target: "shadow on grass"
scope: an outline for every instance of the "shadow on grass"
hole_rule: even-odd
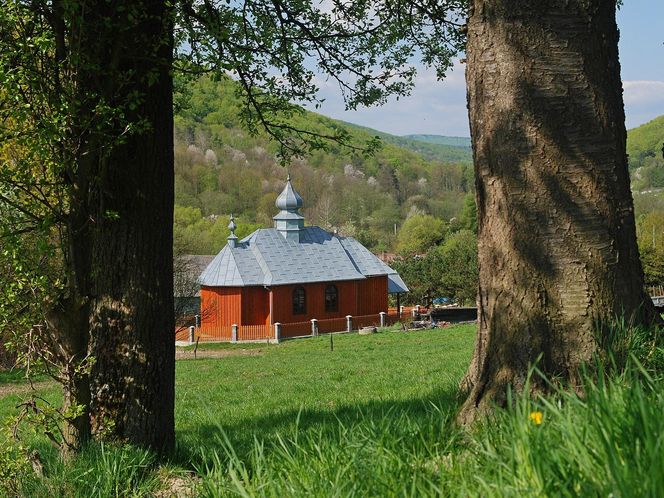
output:
[[[419,428],[430,434],[443,436],[446,428],[450,427],[451,421],[462,401],[459,390],[455,388],[444,389],[440,388],[423,397],[397,401],[372,401],[323,409],[290,409],[258,417],[245,419],[235,422],[214,421],[214,414],[210,411],[211,422],[199,425],[193,433],[184,434],[182,430],[177,433],[177,447],[173,462],[186,468],[205,466],[211,454],[216,453],[220,455],[224,453],[224,442],[227,438],[236,453],[241,459],[249,454],[257,441],[264,442],[268,452],[270,443],[280,438],[289,438],[312,431],[333,437],[340,427],[351,428],[376,421],[383,422],[386,417],[396,420],[408,420],[408,427],[397,427],[396,430],[412,431],[413,428]]]

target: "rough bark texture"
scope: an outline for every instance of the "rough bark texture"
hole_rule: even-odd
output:
[[[626,136],[618,54],[615,2],[604,0],[473,0],[468,24],[467,69],[468,102],[475,164],[479,226],[479,329],[474,357],[462,386],[471,392],[459,415],[460,422],[469,422],[493,404],[504,402],[507,385],[523,389],[530,364],[536,363],[545,373],[574,383],[579,365],[590,358],[596,348],[595,333],[598,324],[605,324],[622,315],[642,321],[651,318],[652,306],[643,290],[643,277],[636,244],[634,216],[625,149]]]
[[[90,394],[88,373],[86,362],[88,351],[88,303],[79,297],[69,297],[52,304],[45,314],[47,329],[38,328],[37,332],[44,335],[39,340],[48,347],[50,360],[55,359],[60,368],[56,378],[62,383],[63,393],[63,413],[67,414],[62,429],[63,440],[60,451],[65,458],[73,456],[90,439],[91,431],[89,415]],[[77,416],[71,415],[78,412]]]
[[[109,133],[124,137],[110,146],[103,143],[105,137],[86,129],[85,157],[81,160],[77,178],[81,192],[89,192],[87,202],[89,216],[86,240],[78,239],[74,243],[88,248],[91,268],[89,287],[89,353],[95,359],[90,375],[90,416],[93,432],[97,437],[118,439],[163,451],[172,449],[174,442],[174,345],[172,224],[174,193],[173,165],[172,54],[172,10],[165,2],[129,2],[101,3],[83,13],[86,17],[81,24],[82,60],[89,64],[91,72],[80,76],[81,94],[98,96],[113,108],[122,109],[123,117],[136,127],[124,135],[121,129],[111,129]]]

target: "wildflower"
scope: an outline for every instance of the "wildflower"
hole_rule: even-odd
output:
[[[535,425],[539,425],[542,423],[543,413],[540,411],[534,411],[530,413],[529,418]]]

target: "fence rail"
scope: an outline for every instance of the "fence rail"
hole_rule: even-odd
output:
[[[336,318],[334,319],[327,319],[318,321],[318,327],[319,333],[328,333],[346,331],[347,323],[346,318]]]
[[[198,330],[195,337],[201,341],[230,341],[232,338],[232,326],[208,326],[203,327]]]
[[[223,341],[248,341],[271,340],[275,339],[275,325],[252,325],[220,326],[203,324],[203,326],[195,331],[195,339],[202,342]],[[285,339],[297,337],[312,336],[312,324],[310,320],[301,322],[287,323],[281,324],[280,338]],[[347,332],[347,318],[338,318],[317,320],[318,332],[322,333]],[[352,316],[352,330],[358,330],[363,327],[373,326],[380,327],[381,319],[381,314],[373,314],[369,315]],[[404,310],[400,317],[396,309],[392,308],[385,315],[385,325],[392,325],[411,315]],[[189,328],[176,329],[176,341],[189,341]],[[237,327],[235,336],[232,330]]]
[[[303,322],[288,323],[282,324],[281,333],[281,338],[288,338],[311,335],[311,321]]]
[[[263,340],[268,339],[273,337],[272,328],[270,325],[245,325],[241,326],[238,326],[238,335],[237,340],[242,341],[246,340],[248,341]]]
[[[400,317],[398,313],[394,312],[395,313],[389,312],[388,313],[386,317],[386,325],[390,326],[400,322],[402,317]]]

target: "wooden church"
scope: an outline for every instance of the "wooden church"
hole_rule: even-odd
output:
[[[274,325],[278,323],[284,337],[310,334],[311,320],[316,319],[324,332],[345,330],[344,321],[348,315],[355,317],[378,317],[379,312],[388,312],[388,293],[403,293],[409,291],[397,273],[353,238],[330,233],[316,226],[305,226],[300,210],[304,202],[293,187],[289,175],[285,188],[276,200],[276,206],[280,211],[274,218],[274,228],[259,229],[240,241],[234,234],[236,226],[231,214],[230,233],[227,244],[200,275],[201,295],[201,337],[225,340],[252,340],[276,338]]]

